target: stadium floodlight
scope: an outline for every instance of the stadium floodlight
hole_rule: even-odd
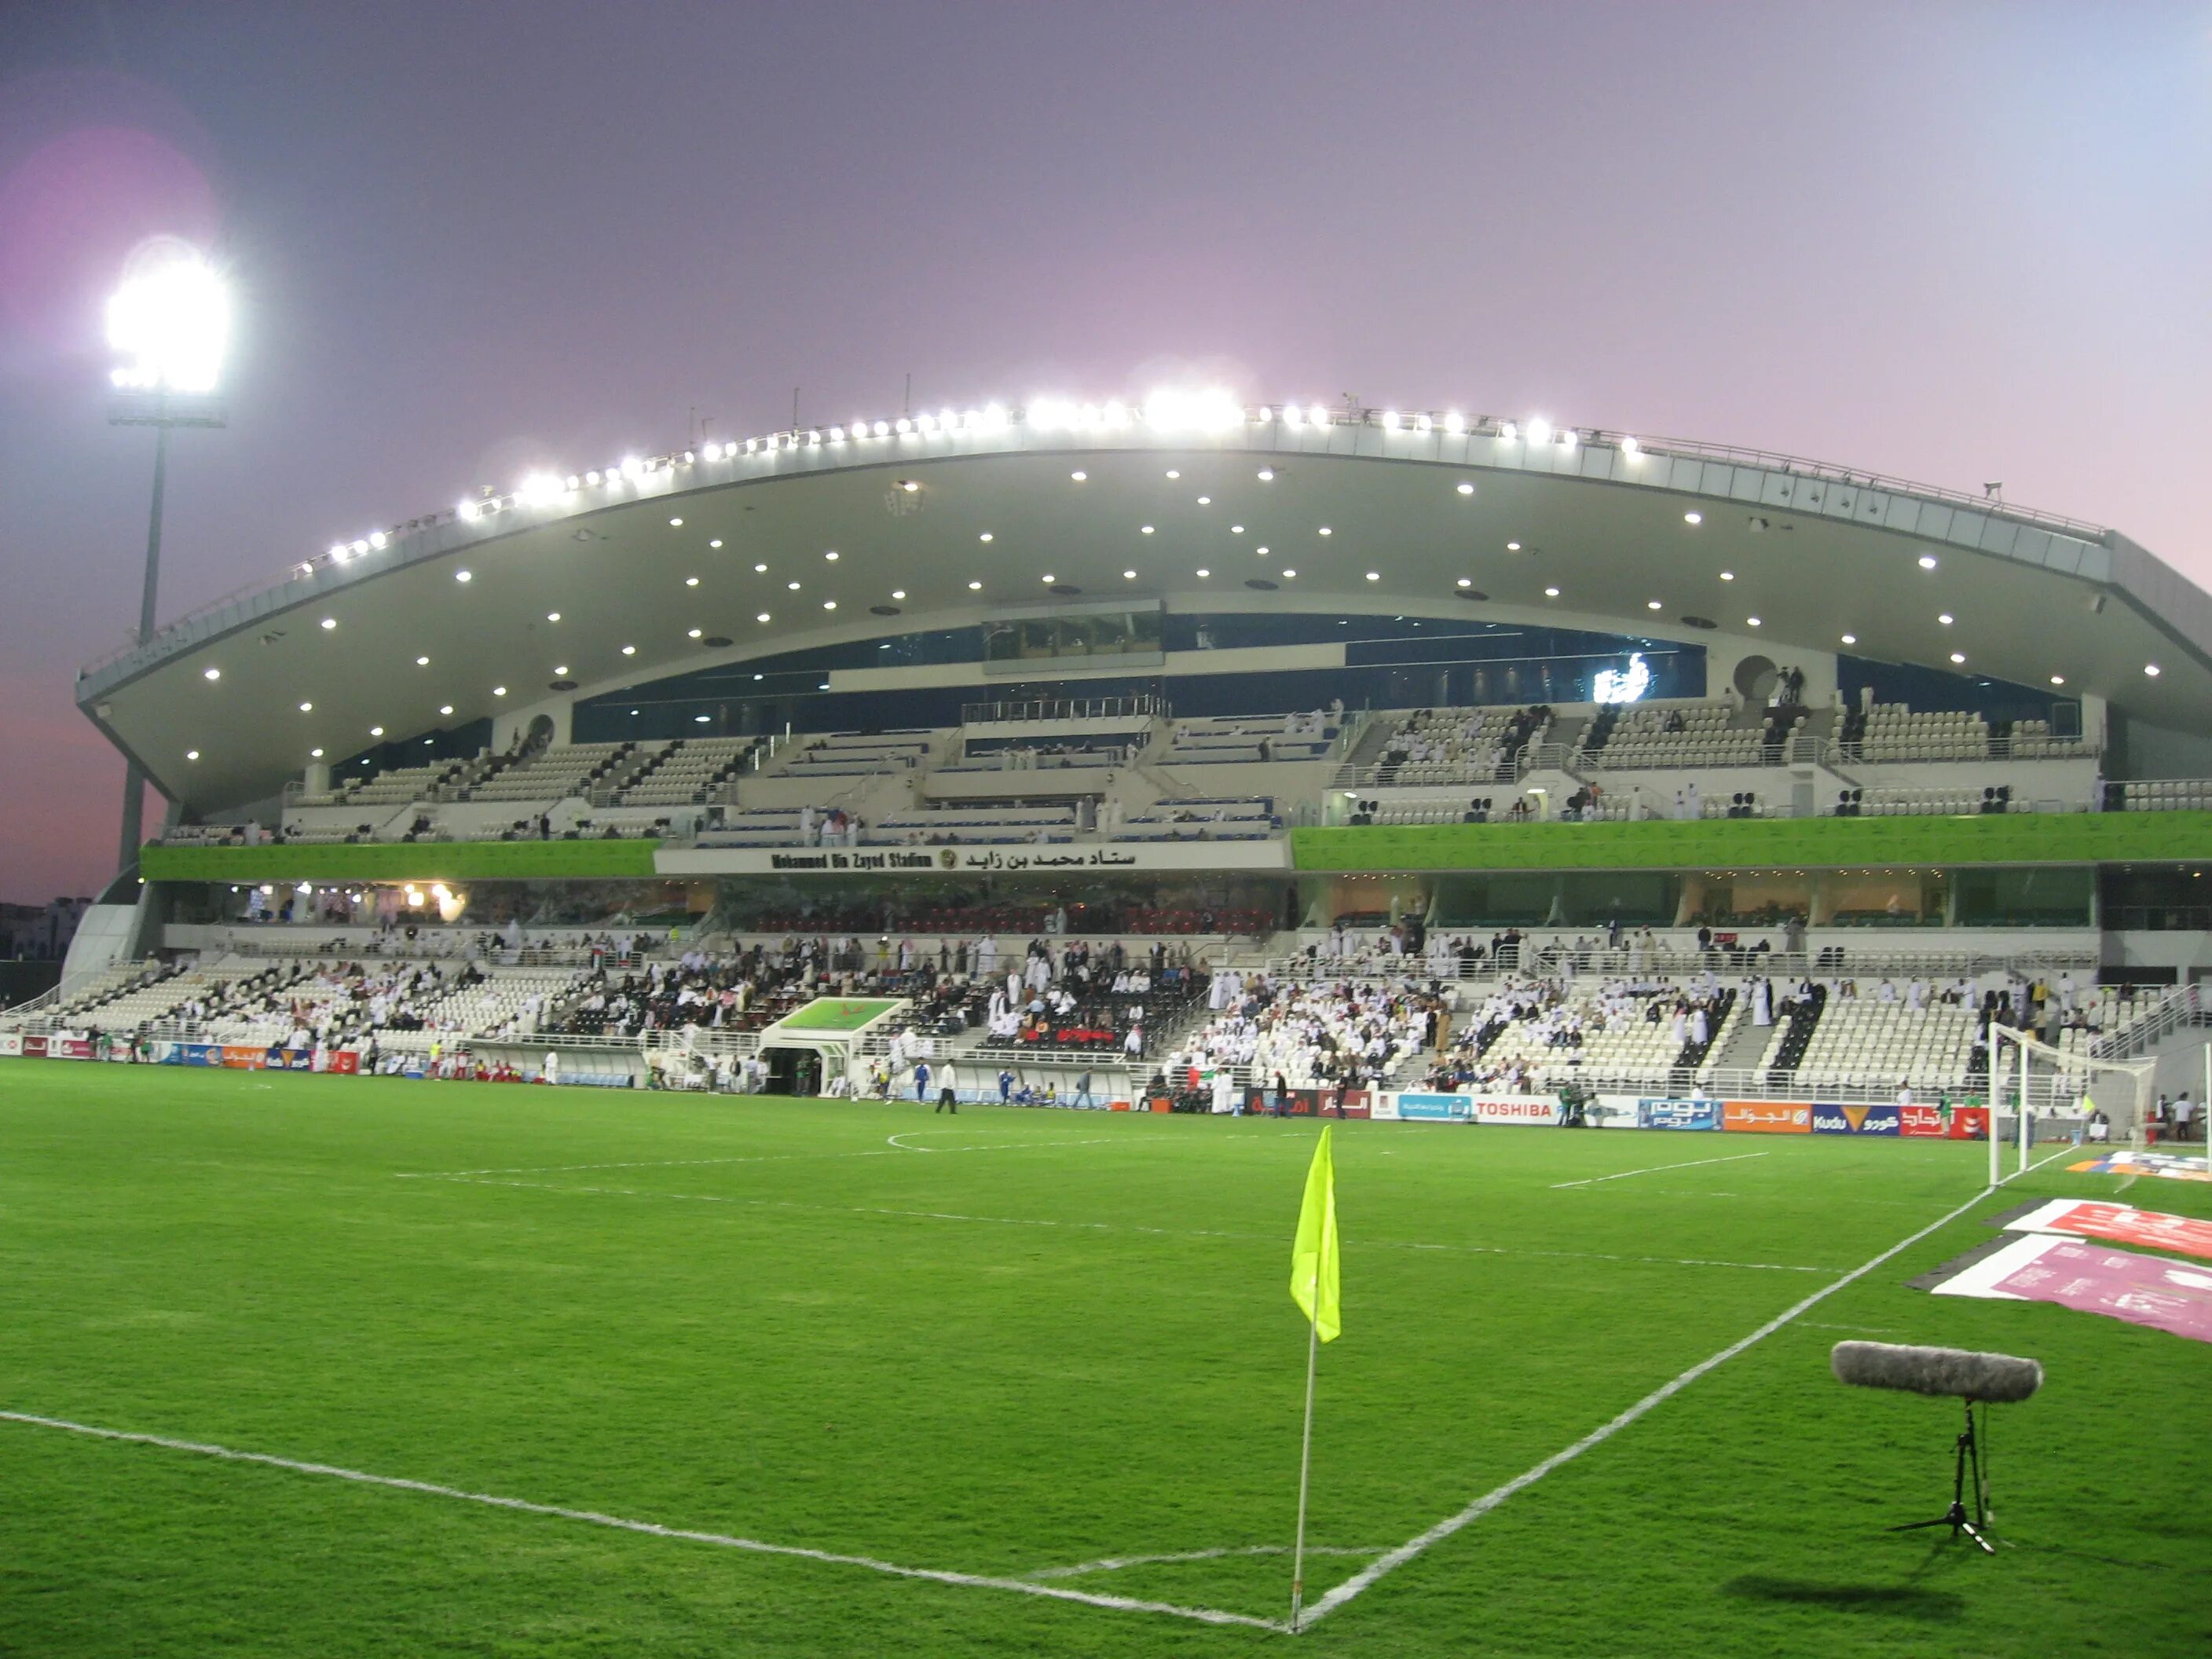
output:
[[[137,641],[143,646],[155,633],[168,434],[176,426],[221,428],[227,421],[216,393],[230,332],[231,308],[227,285],[200,251],[175,238],[161,237],[142,245],[127,260],[123,281],[106,308],[108,341],[118,357],[111,372],[111,424],[153,426],[157,432],[147,552]],[[146,773],[134,758],[127,762],[118,868],[128,871],[138,858]]]

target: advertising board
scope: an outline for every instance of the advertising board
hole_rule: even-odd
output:
[[[1877,1105],[1815,1103],[1812,1108],[1812,1132],[1825,1134],[1837,1133],[1897,1137],[1900,1133],[1899,1108],[1893,1104]]]
[[[1723,1103],[1723,1126],[1725,1130],[1741,1133],[1809,1133],[1812,1130],[1812,1107],[1802,1103],[1782,1102],[1747,1102],[1731,1101]]]
[[[1723,1103],[1712,1100],[1643,1098],[1638,1102],[1638,1127],[1680,1130],[1717,1131],[1723,1127]]]

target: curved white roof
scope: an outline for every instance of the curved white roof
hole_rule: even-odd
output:
[[[1241,410],[1215,406],[1175,422],[1060,407],[853,433],[799,431],[556,480],[408,524],[306,562],[279,584],[210,606],[80,675],[79,704],[169,794],[201,807],[265,798],[322,749],[335,761],[392,738],[775,652],[969,623],[1042,602],[1131,596],[1189,611],[1279,610],[1534,622],[1702,643],[1751,639],[1775,653],[1844,652],[2100,696],[2160,726],[2197,730],[2212,716],[2212,599],[2124,538],[2094,526],[1789,458],[1588,430],[1533,433],[1503,422],[1356,410]]]

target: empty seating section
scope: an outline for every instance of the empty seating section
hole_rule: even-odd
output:
[[[1953,712],[1916,713],[1904,703],[1876,703],[1865,711],[1864,730],[1857,740],[1855,757],[1847,745],[1845,756],[1869,763],[1984,760],[1990,754],[1988,721],[1979,714]],[[1847,714],[1839,712],[1838,732]]]
[[[1868,993],[1876,988],[1860,981],[1853,995],[1843,994],[1844,984],[1832,982],[1823,1011],[1795,1074],[1799,1088],[1844,1085],[1878,1090],[1908,1087],[1931,1098],[1936,1091],[1962,1086],[1967,1078],[1979,1011],[1972,1003],[1946,1004],[1931,999],[1924,1007],[1911,1009],[1903,995],[1890,1002]]]
[[[636,806],[688,805],[710,799],[713,792],[738,770],[754,745],[753,738],[708,738],[681,740],[634,779],[618,787],[614,799],[621,805]]]
[[[1376,782],[1412,786],[1491,783],[1511,779],[1516,755],[1526,745],[1542,743],[1551,726],[1550,711],[1538,707],[1423,709],[1407,715],[1384,739],[1376,754]]]
[[[1617,705],[1618,719],[1606,724],[1601,746],[1580,751],[1592,764],[1607,769],[1648,769],[1760,765],[1764,760],[1766,734],[1761,726],[1732,727],[1730,708],[1717,701],[1679,703]]]
[[[163,975],[137,987],[108,996],[92,1006],[76,1009],[63,1018],[107,1031],[122,1032],[171,1018],[179,1009],[212,991],[219,982],[216,974],[194,968]]]
[[[778,774],[796,776],[866,776],[925,765],[931,752],[933,732],[927,728],[878,732],[838,732],[799,740],[781,753],[773,769]]]
[[[2133,811],[2212,810],[2212,781],[2197,780],[2163,780],[2108,784],[2106,808]]]
[[[697,840],[701,847],[734,846],[786,846],[800,844],[802,814],[801,808],[726,809],[721,825],[701,831]]]
[[[1997,795],[1995,786],[1965,786],[1945,787],[1925,787],[1905,786],[1871,786],[1853,792],[1856,811],[1850,816],[1880,817],[1963,815],[2027,809],[2029,802],[2013,802],[2009,793]]]
[[[1279,715],[1213,717],[1176,721],[1163,763],[1170,765],[1278,761],[1316,760],[1326,757],[1340,728],[1334,715],[1320,711]]]
[[[2008,738],[2004,741],[2013,759],[2075,757],[2091,752],[2081,737],[2054,735],[2047,720],[2020,720],[2013,723]]]
[[[1072,840],[1078,828],[1076,811],[1071,807],[977,805],[909,809],[888,815],[864,830],[862,841],[873,845],[922,844],[1018,843]]]
[[[64,995],[33,1011],[27,1018],[49,1019],[64,1027],[85,1018],[129,991],[161,975],[161,970],[144,963],[133,963],[90,974],[67,987]]]
[[[1273,797],[1247,798],[1161,798],[1143,812],[1128,817],[1115,830],[1115,839],[1127,841],[1266,839],[1281,828],[1282,821],[1276,814]]]
[[[1144,745],[1146,733],[1136,732],[1084,736],[1046,737],[1031,739],[986,738],[967,740],[962,757],[939,769],[950,772],[1053,769],[1075,768],[1118,768],[1127,763],[1131,755]]]
[[[635,746],[626,742],[553,746],[520,757],[467,788],[466,798],[476,801],[548,801],[586,793],[629,757]]]
[[[349,781],[338,792],[341,804],[381,804],[393,805],[434,798],[442,786],[461,775],[467,763],[456,760],[416,767],[396,769],[383,772],[365,782]]]

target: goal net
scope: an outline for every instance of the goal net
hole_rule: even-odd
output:
[[[2030,1149],[2036,1141],[2098,1142],[2140,1146],[2154,1094],[2155,1060],[2114,1060],[2054,1047],[2029,1034],[1992,1024],[1990,1030],[1991,1185],[1998,1184],[2028,1168]],[[2000,1146],[2017,1148],[2015,1159],[2002,1159]],[[2000,1165],[2011,1164],[2009,1174],[2000,1174]]]

